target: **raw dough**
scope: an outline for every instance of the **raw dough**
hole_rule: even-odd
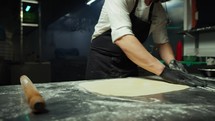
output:
[[[183,90],[189,88],[189,86],[172,84],[160,81],[157,81],[149,79],[141,78],[136,78],[130,77],[128,78],[110,79],[106,79],[93,81],[80,83],[79,86],[82,87],[91,92],[100,94],[104,95],[121,96],[137,96],[150,95],[168,92]]]

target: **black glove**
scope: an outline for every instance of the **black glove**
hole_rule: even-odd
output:
[[[175,60],[171,60],[173,61],[170,61],[169,65],[168,65],[170,69],[177,70],[187,73],[188,73],[188,72],[181,63]]]
[[[207,86],[207,85],[206,81],[205,81],[194,76],[187,73],[182,72],[178,70],[168,69],[170,68],[165,67],[163,71],[160,76],[161,77],[165,80],[164,81],[171,83],[177,84],[181,84],[195,87],[199,86],[203,87]]]

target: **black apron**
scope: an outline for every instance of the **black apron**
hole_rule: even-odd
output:
[[[109,30],[92,40],[91,47],[88,59],[86,73],[86,79],[101,79],[114,78],[133,77],[138,76],[138,69],[136,64],[134,64],[116,44],[112,43],[111,34],[111,30]],[[148,17],[148,21],[146,22],[143,21],[135,16],[135,10],[137,6],[138,2],[138,0],[137,0],[133,9],[131,13],[130,12],[130,17],[132,25],[132,30],[134,34],[138,39],[141,43],[145,41],[147,39],[149,32],[151,24],[151,19],[154,2],[151,4]]]

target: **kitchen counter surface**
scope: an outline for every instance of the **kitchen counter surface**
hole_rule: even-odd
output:
[[[60,120],[67,121],[203,121],[201,120],[210,121],[215,121],[215,92],[212,90],[208,90],[199,88],[195,88],[191,87],[187,89],[179,91],[159,94],[147,96],[131,97],[120,97],[108,96],[96,94],[91,93],[78,86],[79,83],[87,82],[84,80],[82,81],[60,82],[51,83],[35,84],[35,85],[45,99],[46,103],[47,112],[40,114],[36,114],[32,113],[25,100],[23,91],[20,85],[4,86],[0,87],[0,121],[10,120],[15,121],[62,121]]]

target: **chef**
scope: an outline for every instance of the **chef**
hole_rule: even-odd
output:
[[[166,26],[167,22],[167,17],[164,8],[159,0],[105,0],[104,4],[102,8],[98,22],[95,27],[95,30],[92,36],[92,39],[90,51],[87,64],[86,75],[86,79],[97,79],[118,78],[138,76],[138,66],[161,77],[166,81],[172,83],[183,84],[191,86],[206,86],[205,82],[187,73],[182,64],[175,60],[172,48],[171,48],[167,34]],[[142,44],[147,38],[151,34],[154,42],[159,49],[159,53],[161,57],[168,66],[166,66],[160,62],[157,58],[150,54]]]

